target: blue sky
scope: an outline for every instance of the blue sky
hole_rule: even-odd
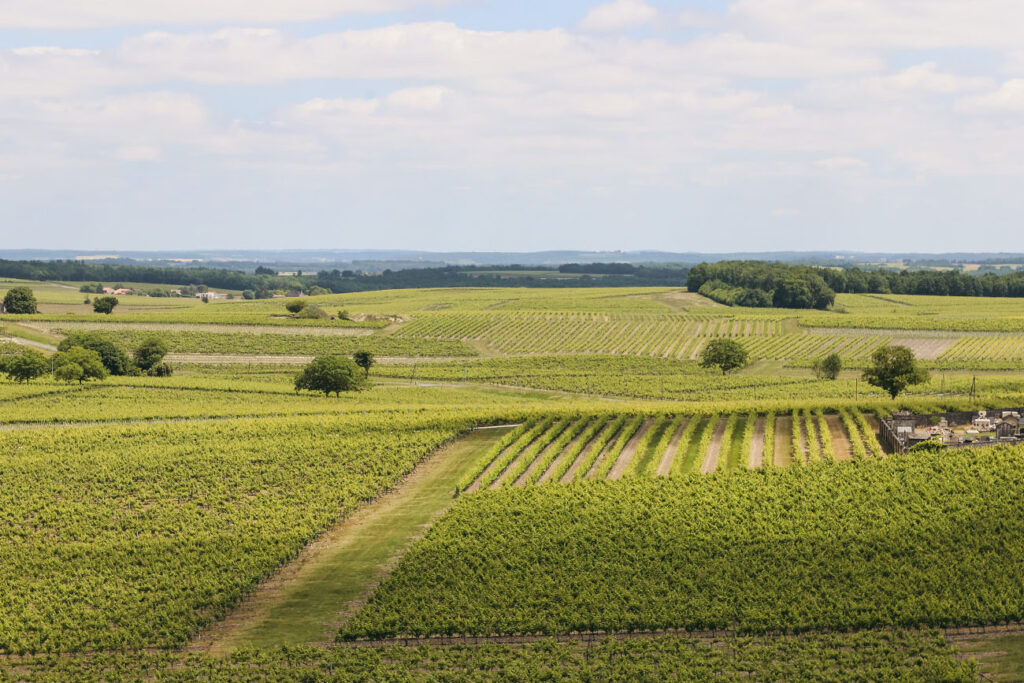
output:
[[[999,0],[810,0],[497,2],[486,0],[191,0],[110,0],[99,7],[76,0],[9,0],[0,7],[0,229],[5,248],[402,248],[446,250],[655,249],[682,251],[833,249],[941,251],[1006,250],[1004,242],[964,237],[1014,231],[1024,208],[1024,52],[1015,28],[1024,25],[1024,3]]]

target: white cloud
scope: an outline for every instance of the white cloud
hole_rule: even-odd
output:
[[[828,170],[844,170],[861,169],[867,167],[867,163],[857,157],[837,156],[818,160],[815,162],[815,166]]]
[[[629,30],[651,24],[659,18],[659,10],[642,0],[616,0],[592,8],[578,25],[581,30],[593,32],[613,32]]]
[[[838,0],[736,0],[729,7],[729,18],[739,28],[756,36],[769,36],[797,44],[821,44],[842,47],[855,46],[862,49],[881,47],[907,50],[953,47],[973,47],[986,49],[1013,48],[1020,44],[1020,26],[1024,25],[1024,3],[1015,0]]]
[[[241,23],[256,25],[322,20],[345,14],[379,14],[422,6],[438,6],[449,4],[456,0],[290,0],[286,2],[275,0],[6,0],[0,4],[0,28],[61,29],[75,29],[133,25],[217,25]]]
[[[962,100],[959,104],[959,110],[974,113],[996,113],[1000,112],[1017,113],[1024,112],[1024,79],[1012,79],[1005,82],[996,90]]]

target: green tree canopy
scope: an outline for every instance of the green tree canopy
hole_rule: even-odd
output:
[[[326,395],[334,394],[339,396],[342,391],[353,391],[365,387],[365,375],[359,372],[359,367],[351,359],[334,356],[319,356],[309,363],[295,378],[295,391],[306,390],[317,392],[322,392]]]
[[[36,299],[32,290],[26,286],[20,286],[9,289],[3,299],[4,307],[7,313],[18,314],[33,314],[38,312]]]
[[[285,307],[290,313],[296,314],[303,310],[306,306],[307,302],[301,299],[294,299],[286,302]]]
[[[822,358],[820,358],[814,361],[813,368],[817,377],[832,380],[837,379],[843,368],[843,363],[839,354],[834,353]]]
[[[19,355],[8,359],[5,363],[5,369],[9,378],[20,383],[30,381],[46,374],[50,368],[49,360],[40,352],[33,350],[26,350]]]
[[[68,382],[77,381],[81,383],[92,379],[101,380],[107,377],[108,372],[102,361],[100,354],[96,351],[78,346],[74,346],[57,354],[54,358],[54,374],[56,378]]]
[[[119,347],[112,342],[95,333],[87,332],[77,332],[71,334],[59,343],[58,350],[63,352],[73,347],[78,346],[96,351],[100,355],[103,365],[112,376],[128,375],[132,370],[131,362],[127,354]]]
[[[930,378],[929,373],[917,365],[916,359],[912,350],[904,346],[895,345],[880,347],[871,355],[871,365],[863,372],[863,379],[870,384],[886,391],[894,399],[909,386],[927,382]]]
[[[153,336],[145,339],[134,351],[134,360],[136,365],[143,371],[147,371],[162,361],[169,350],[167,342],[159,337]]]
[[[723,374],[736,369],[744,367],[748,363],[749,357],[747,350],[740,344],[733,339],[717,338],[710,341],[702,350],[700,354],[700,365],[707,368],[716,367],[722,370]]]
[[[353,359],[356,364],[357,365],[364,370],[366,376],[368,377],[369,370],[374,364],[376,362],[373,353],[363,350],[353,353]]]
[[[104,296],[102,297],[97,297],[93,302],[93,309],[95,313],[110,314],[119,303],[117,298],[113,296]]]

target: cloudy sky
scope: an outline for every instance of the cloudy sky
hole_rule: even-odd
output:
[[[1016,237],[1024,207],[1024,2],[1017,0],[587,0],[0,0],[0,247],[135,248],[405,248],[447,250],[649,249],[713,251],[807,249],[1023,251]]]

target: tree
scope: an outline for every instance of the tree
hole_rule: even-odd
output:
[[[26,286],[20,286],[9,289],[3,299],[4,307],[7,313],[18,314],[33,314],[38,312],[36,299],[32,290]]]
[[[97,297],[93,302],[93,309],[95,313],[111,314],[119,302],[117,298],[113,296],[104,296],[102,297]]]
[[[134,360],[136,365],[143,371],[148,371],[163,360],[164,356],[168,353],[169,349],[167,342],[160,338],[153,336],[144,340],[134,352]]]
[[[317,392],[322,392],[327,396],[333,393],[339,396],[342,391],[353,391],[363,388],[365,384],[364,376],[359,374],[359,367],[351,359],[334,356],[319,356],[305,366],[295,379],[295,391],[306,390]]]
[[[285,308],[292,314],[296,314],[303,310],[306,306],[307,302],[300,299],[297,299],[289,301],[285,304]]]
[[[149,368],[146,372],[147,375],[153,377],[170,377],[173,373],[173,368],[168,363],[160,362]]]
[[[21,354],[6,361],[5,366],[8,377],[17,382],[27,382],[45,375],[49,370],[49,362],[43,354],[34,350],[26,350]]]
[[[96,351],[99,355],[104,366],[111,375],[119,376],[129,374],[132,370],[131,362],[127,354],[112,342],[104,338],[101,334],[93,332],[78,332],[71,334],[59,343],[58,350],[63,352],[73,347],[78,346]]]
[[[748,363],[749,355],[745,348],[733,339],[719,338],[710,341],[700,353],[700,365],[705,368],[718,367],[725,374],[732,370],[743,367]]]
[[[78,346],[74,346],[57,354],[54,358],[54,374],[56,378],[68,382],[77,381],[81,384],[85,381],[94,379],[101,380],[107,377],[108,372],[102,361],[100,354],[96,351]]]
[[[824,378],[831,380],[837,379],[842,370],[843,365],[841,357],[837,354],[833,353],[826,357],[815,360],[812,367],[816,375],[819,379]]]
[[[930,378],[928,372],[918,366],[913,352],[908,347],[895,345],[880,347],[871,355],[871,365],[863,372],[863,379],[870,384],[886,391],[894,399],[909,386],[927,382]]]
[[[252,300],[256,298],[255,292],[251,289],[245,289],[242,293],[242,298],[246,300]]]
[[[370,351],[361,350],[354,353],[353,359],[356,364],[364,370],[366,378],[368,377],[369,369],[374,365],[375,361],[374,355]]]

